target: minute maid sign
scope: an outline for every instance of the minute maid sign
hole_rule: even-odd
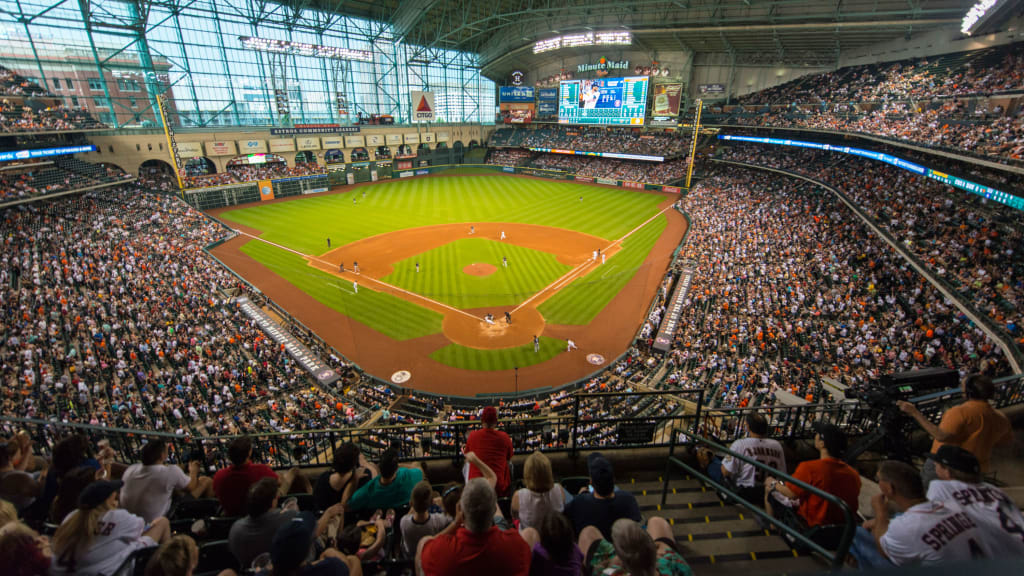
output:
[[[578,73],[579,72],[618,70],[616,69],[626,70],[629,66],[629,60],[615,61],[611,61],[601,57],[597,64],[579,64],[577,68]]]

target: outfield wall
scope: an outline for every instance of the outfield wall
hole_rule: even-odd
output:
[[[435,175],[503,173],[620,187],[630,189],[682,193],[683,189],[678,186],[579,176],[564,171],[527,167],[480,164],[451,164],[403,169],[394,169],[394,160],[334,163],[327,174],[270,179],[272,194],[261,194],[259,181],[183,190],[183,197],[190,204],[202,210],[206,210],[255,202],[277,198],[326,192],[333,187],[368,183],[393,179],[407,179]]]

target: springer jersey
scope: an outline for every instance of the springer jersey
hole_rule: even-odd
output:
[[[963,509],[984,532],[986,542],[994,554],[999,556],[1010,555],[1015,556],[1024,555],[1024,515],[1008,496],[999,489],[987,483],[971,484],[956,480],[934,480],[930,483],[927,495],[929,500],[942,502],[949,507]]]
[[[948,507],[939,502],[927,501],[911,507],[891,520],[887,531],[880,540],[881,548],[893,563],[899,566],[916,564],[929,565],[991,557],[992,551],[985,539],[984,532],[966,512],[958,507]]]
[[[784,451],[778,440],[748,437],[736,441],[730,446],[730,450],[740,454],[783,472],[787,472]],[[757,483],[764,483],[764,472],[741,460],[726,456],[722,461],[723,466],[729,471],[737,486],[746,487],[753,487]]]

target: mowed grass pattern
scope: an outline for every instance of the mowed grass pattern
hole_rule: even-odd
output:
[[[306,254],[321,254],[327,251],[326,238],[331,237],[333,248],[367,237],[413,227],[462,222],[511,222],[541,225],[574,230],[611,240],[619,238],[657,212],[662,196],[630,190],[599,187],[571,182],[538,180],[509,176],[494,175],[428,178],[391,181],[358,187],[349,192],[265,205],[259,205],[225,212],[220,217],[263,231],[262,237]]]
[[[325,305],[396,340],[404,340],[437,333],[442,330],[442,315],[413,303],[389,294],[372,291],[363,286],[356,295],[350,283],[309,266],[303,257],[262,242],[253,241],[244,245],[241,250]]]
[[[533,343],[523,346],[494,350],[481,350],[453,344],[440,349],[431,354],[431,358],[440,363],[451,366],[465,369],[487,371],[507,370],[517,367],[525,367],[543,362],[566,350],[567,343],[565,341],[547,337],[540,337],[540,352],[534,352]]]
[[[567,272],[571,267],[559,263],[553,254],[542,252],[503,242],[481,238],[469,238],[459,240],[396,263],[394,272],[381,280],[460,309],[469,309],[490,306],[514,306],[539,291]],[[463,268],[474,263],[484,263],[497,267],[496,271],[488,276],[475,276],[464,273]],[[507,257],[509,264],[507,268],[502,265],[502,257]],[[418,274],[415,266],[417,262],[421,265]]]
[[[549,324],[585,325],[590,323],[634,276],[657,241],[667,224],[666,217],[662,215],[650,222],[623,242],[623,248],[603,265],[598,267],[585,276],[572,282],[538,307],[538,310]]]

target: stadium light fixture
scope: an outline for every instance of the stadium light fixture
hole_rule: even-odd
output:
[[[600,45],[632,45],[632,34],[627,31],[606,31],[604,32],[591,32],[572,34],[541,40],[534,43],[533,53],[537,54],[564,48],[571,48]]]
[[[1000,3],[1000,0],[978,0],[968,11],[962,20],[961,27],[961,32],[966,35],[971,35],[979,22],[988,14],[995,5]]]
[[[239,39],[245,49],[256,51],[284,54],[291,54],[325,59],[348,60],[367,62],[373,62],[372,52],[365,50],[359,50],[279,40],[268,39],[244,36],[240,36]]]

